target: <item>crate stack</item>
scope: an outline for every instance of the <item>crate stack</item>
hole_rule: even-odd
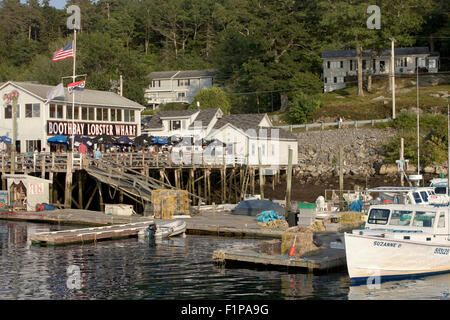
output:
[[[152,200],[154,215],[155,218],[164,219],[173,219],[174,215],[190,215],[189,207],[190,207],[188,194],[189,193],[185,190],[158,189],[152,191]]]

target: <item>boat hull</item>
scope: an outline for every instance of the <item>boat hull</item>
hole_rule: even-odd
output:
[[[346,258],[348,271],[351,281],[358,282],[380,279],[388,279],[419,276],[450,272],[450,243],[429,243],[392,239],[370,236],[351,234],[346,233],[345,238]]]

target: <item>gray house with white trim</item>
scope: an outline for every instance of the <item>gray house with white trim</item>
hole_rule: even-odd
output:
[[[215,69],[206,69],[204,70],[167,71],[161,72],[154,72],[150,73],[149,77],[151,80],[149,87],[145,90],[145,94],[144,96],[147,102],[147,106],[152,109],[156,109],[161,105],[174,102],[191,104],[195,95],[201,89],[213,87],[213,82],[217,72]]]
[[[358,68],[356,50],[332,50],[332,51],[322,51],[323,70],[324,92],[328,92],[339,89],[345,88],[350,79],[357,77],[357,72]],[[427,72],[434,73],[439,71],[439,55],[435,53],[431,53],[427,47],[408,47],[406,48],[395,48],[394,54],[395,58],[395,73],[400,74],[415,73],[418,65],[420,72]],[[373,75],[389,75],[391,56],[391,50],[387,49],[372,57],[370,50],[364,50],[362,55],[363,59],[362,63],[363,71],[363,75],[369,74],[371,65]]]

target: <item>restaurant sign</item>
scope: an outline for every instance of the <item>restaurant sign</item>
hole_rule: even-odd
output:
[[[101,135],[118,136],[136,136],[137,132],[137,125],[123,124],[94,123],[75,122],[72,131],[72,122],[56,121],[47,121],[47,135],[70,135],[97,136]]]

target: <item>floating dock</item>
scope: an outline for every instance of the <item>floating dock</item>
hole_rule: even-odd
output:
[[[317,236],[321,243],[317,250],[301,255],[294,254],[291,258],[286,252],[282,253],[280,249],[281,247],[281,240],[266,241],[262,244],[273,244],[275,249],[277,242],[279,248],[269,252],[262,249],[261,244],[258,246],[219,250],[214,251],[212,257],[214,262],[220,265],[229,266],[250,266],[256,268],[271,269],[287,271],[305,271],[313,273],[325,273],[346,268],[346,260],[345,247],[343,241],[343,235],[333,232],[317,232]]]
[[[229,250],[218,250],[213,253],[213,261],[219,264],[234,266],[232,265],[250,265],[257,268],[276,269],[292,271],[294,270],[323,273],[340,269],[346,267],[346,259],[345,250],[328,248],[323,250],[320,254],[312,256],[296,257],[290,257],[286,254],[280,255],[274,255],[262,254],[258,252],[258,248],[254,247],[255,248],[249,248]]]
[[[103,240],[119,239],[122,238],[137,237],[140,231],[145,229],[150,225],[155,223],[153,222],[141,222],[137,223],[100,227],[66,230],[61,231],[37,233],[30,235],[30,240],[32,244],[37,244],[47,246],[51,246],[64,245],[78,243],[95,242]]]

